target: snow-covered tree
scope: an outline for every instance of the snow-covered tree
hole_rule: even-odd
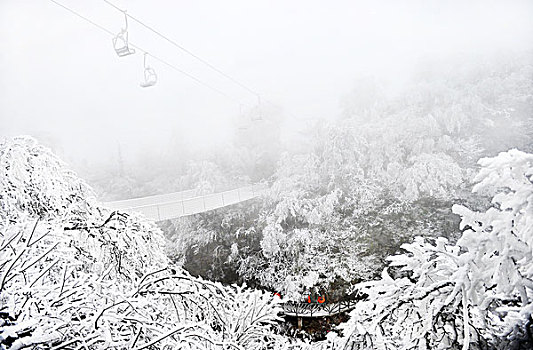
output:
[[[464,233],[455,245],[442,238],[431,240],[419,237],[413,243],[402,245],[406,253],[389,258],[391,267],[401,267],[397,277],[393,279],[385,269],[380,280],[359,284],[355,288],[367,296],[366,301],[359,303],[344,328],[346,336],[345,347],[353,349],[447,349],[451,348],[474,349],[485,348],[489,345],[507,349],[524,349],[532,347],[533,264],[533,156],[513,149],[492,158],[484,158],[479,161],[481,170],[474,180],[478,182],[472,191],[493,193],[492,207],[484,212],[475,212],[457,204],[452,210],[462,216],[461,225]]]
[[[74,173],[66,168],[64,163],[52,154],[49,149],[40,145],[32,137],[19,137],[0,143],[0,196],[1,203],[0,217],[4,220],[8,219],[7,215],[15,215],[23,212],[35,217],[50,218],[84,212],[88,213],[85,217],[95,213],[95,201],[94,194],[87,184],[76,177]]]
[[[346,98],[344,119],[321,122],[308,130],[308,147],[297,151],[287,150],[279,159],[270,192],[249,206],[238,206],[191,218],[182,226],[176,225],[176,243],[180,248],[193,247],[187,259],[191,266],[205,260],[210,266],[200,273],[211,277],[244,279],[295,297],[313,289],[343,292],[351,283],[377,277],[385,262],[385,257],[396,252],[402,243],[412,242],[414,236],[447,237],[453,245],[460,235],[457,231],[458,217],[452,213],[452,203],[461,203],[477,210],[489,204],[488,196],[472,196],[473,178],[480,155],[528,144],[533,134],[531,115],[533,86],[530,79],[532,68],[529,60],[496,62],[453,65],[443,74],[422,74],[403,92],[391,97],[377,81],[358,80],[355,92]],[[254,153],[250,151],[246,161],[252,163]]]
[[[502,65],[469,65],[457,74],[455,65],[444,75],[428,77],[424,75],[402,94],[390,98],[375,81],[360,80],[352,100],[346,99],[345,119],[319,124],[312,132],[313,140],[308,152],[288,154],[281,158],[271,191],[266,200],[262,233],[262,254],[247,258],[240,270],[250,276],[258,276],[264,285],[300,293],[312,279],[315,287],[326,288],[336,279],[348,281],[369,278],[385,256],[395,252],[402,243],[409,241],[417,234],[448,237],[454,242],[458,236],[451,228],[458,222],[451,211],[451,202],[475,204],[487,202],[482,196],[475,198],[469,194],[478,156],[511,144],[523,146],[531,139],[533,122],[526,112],[532,108],[531,63],[520,61]]]
[[[154,223],[138,216],[108,211],[91,198],[92,190],[67,169],[53,154],[30,138],[16,138],[0,144],[0,186],[0,349],[40,348],[129,349],[154,349],[175,348],[192,349],[263,348],[284,340],[272,332],[272,325],[277,319],[278,307],[270,295],[234,286],[230,287],[190,276],[185,270],[172,264],[164,253],[164,237]]]

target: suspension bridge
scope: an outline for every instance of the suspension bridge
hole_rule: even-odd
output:
[[[257,197],[263,194],[269,188],[267,184],[254,184],[227,191],[204,195],[197,195],[197,190],[191,190],[124,200],[104,203],[104,205],[113,210],[117,210],[128,213],[139,213],[157,222],[196,214],[213,210],[243,202]]]
[[[326,302],[324,303],[311,303],[288,301],[281,304],[283,316],[295,317],[297,320],[297,325],[299,329],[302,329],[304,319],[331,317],[353,310],[356,305],[356,301],[352,300],[348,300],[331,303]]]
[[[356,301],[351,300],[332,303],[313,303],[291,302],[285,302],[282,304],[283,314],[287,316],[292,316],[300,318],[303,317],[328,317],[350,311],[356,306]]]

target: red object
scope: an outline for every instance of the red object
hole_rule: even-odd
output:
[[[320,298],[319,296],[317,300],[318,302],[319,303],[324,303],[326,299],[325,300],[325,296],[320,296]]]
[[[275,295],[273,296],[278,296],[281,300],[281,294],[278,292],[277,292],[273,294]]]
[[[308,296],[308,303],[311,303],[311,296]]]

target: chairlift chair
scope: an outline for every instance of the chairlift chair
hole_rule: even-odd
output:
[[[154,69],[146,64],[146,57],[149,53],[145,53],[144,56],[144,81],[140,83],[140,86],[144,88],[152,86],[156,84],[157,80],[157,75]]]
[[[247,122],[247,117],[243,111],[245,105],[239,104],[238,130],[243,131],[250,129],[249,128],[249,126]]]
[[[129,46],[128,39],[128,27],[127,16],[124,11],[125,19],[125,28],[121,29],[121,31],[112,39],[113,43],[114,49],[119,57],[127,56],[135,53],[135,50]]]
[[[157,75],[154,69],[150,67],[146,67],[148,68],[145,68],[144,75],[145,81],[140,83],[140,86],[143,87],[149,87],[155,85],[157,81]]]
[[[263,121],[264,120],[261,113],[259,112],[256,114],[254,113],[251,118],[251,120],[255,122],[259,121]]]
[[[251,119],[253,122],[262,121],[263,121],[263,117],[261,109],[261,99],[260,95],[257,95],[258,103],[256,109],[255,107],[255,111],[252,112]]]

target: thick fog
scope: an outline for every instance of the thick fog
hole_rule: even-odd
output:
[[[253,1],[116,1],[115,4],[261,96],[261,108],[279,108],[285,133],[313,119],[337,117],[341,112],[341,98],[352,91],[360,77],[371,77],[385,82],[390,89],[401,89],[417,66],[429,60],[438,61],[531,49],[533,34],[533,2],[529,1]],[[51,1],[45,0],[1,0],[0,8],[0,137],[29,134],[51,147],[75,168],[81,164],[98,167],[115,160],[119,149],[125,159],[134,159],[140,154],[162,154],[172,145],[190,149],[209,149],[230,143],[242,120],[240,113],[256,107],[258,97],[130,19],[129,36],[131,42],[200,80],[202,84],[148,56],[148,64],[156,69],[159,78],[156,86],[142,89],[139,85],[143,75],[143,54],[139,51],[134,55],[119,58],[113,49],[111,36]],[[57,0],[62,4],[117,34],[124,25],[124,15],[103,1]]]
[[[0,0],[0,349],[189,349],[320,350],[414,349],[533,349],[533,0],[366,0],[227,0],[223,1],[131,0]]]

